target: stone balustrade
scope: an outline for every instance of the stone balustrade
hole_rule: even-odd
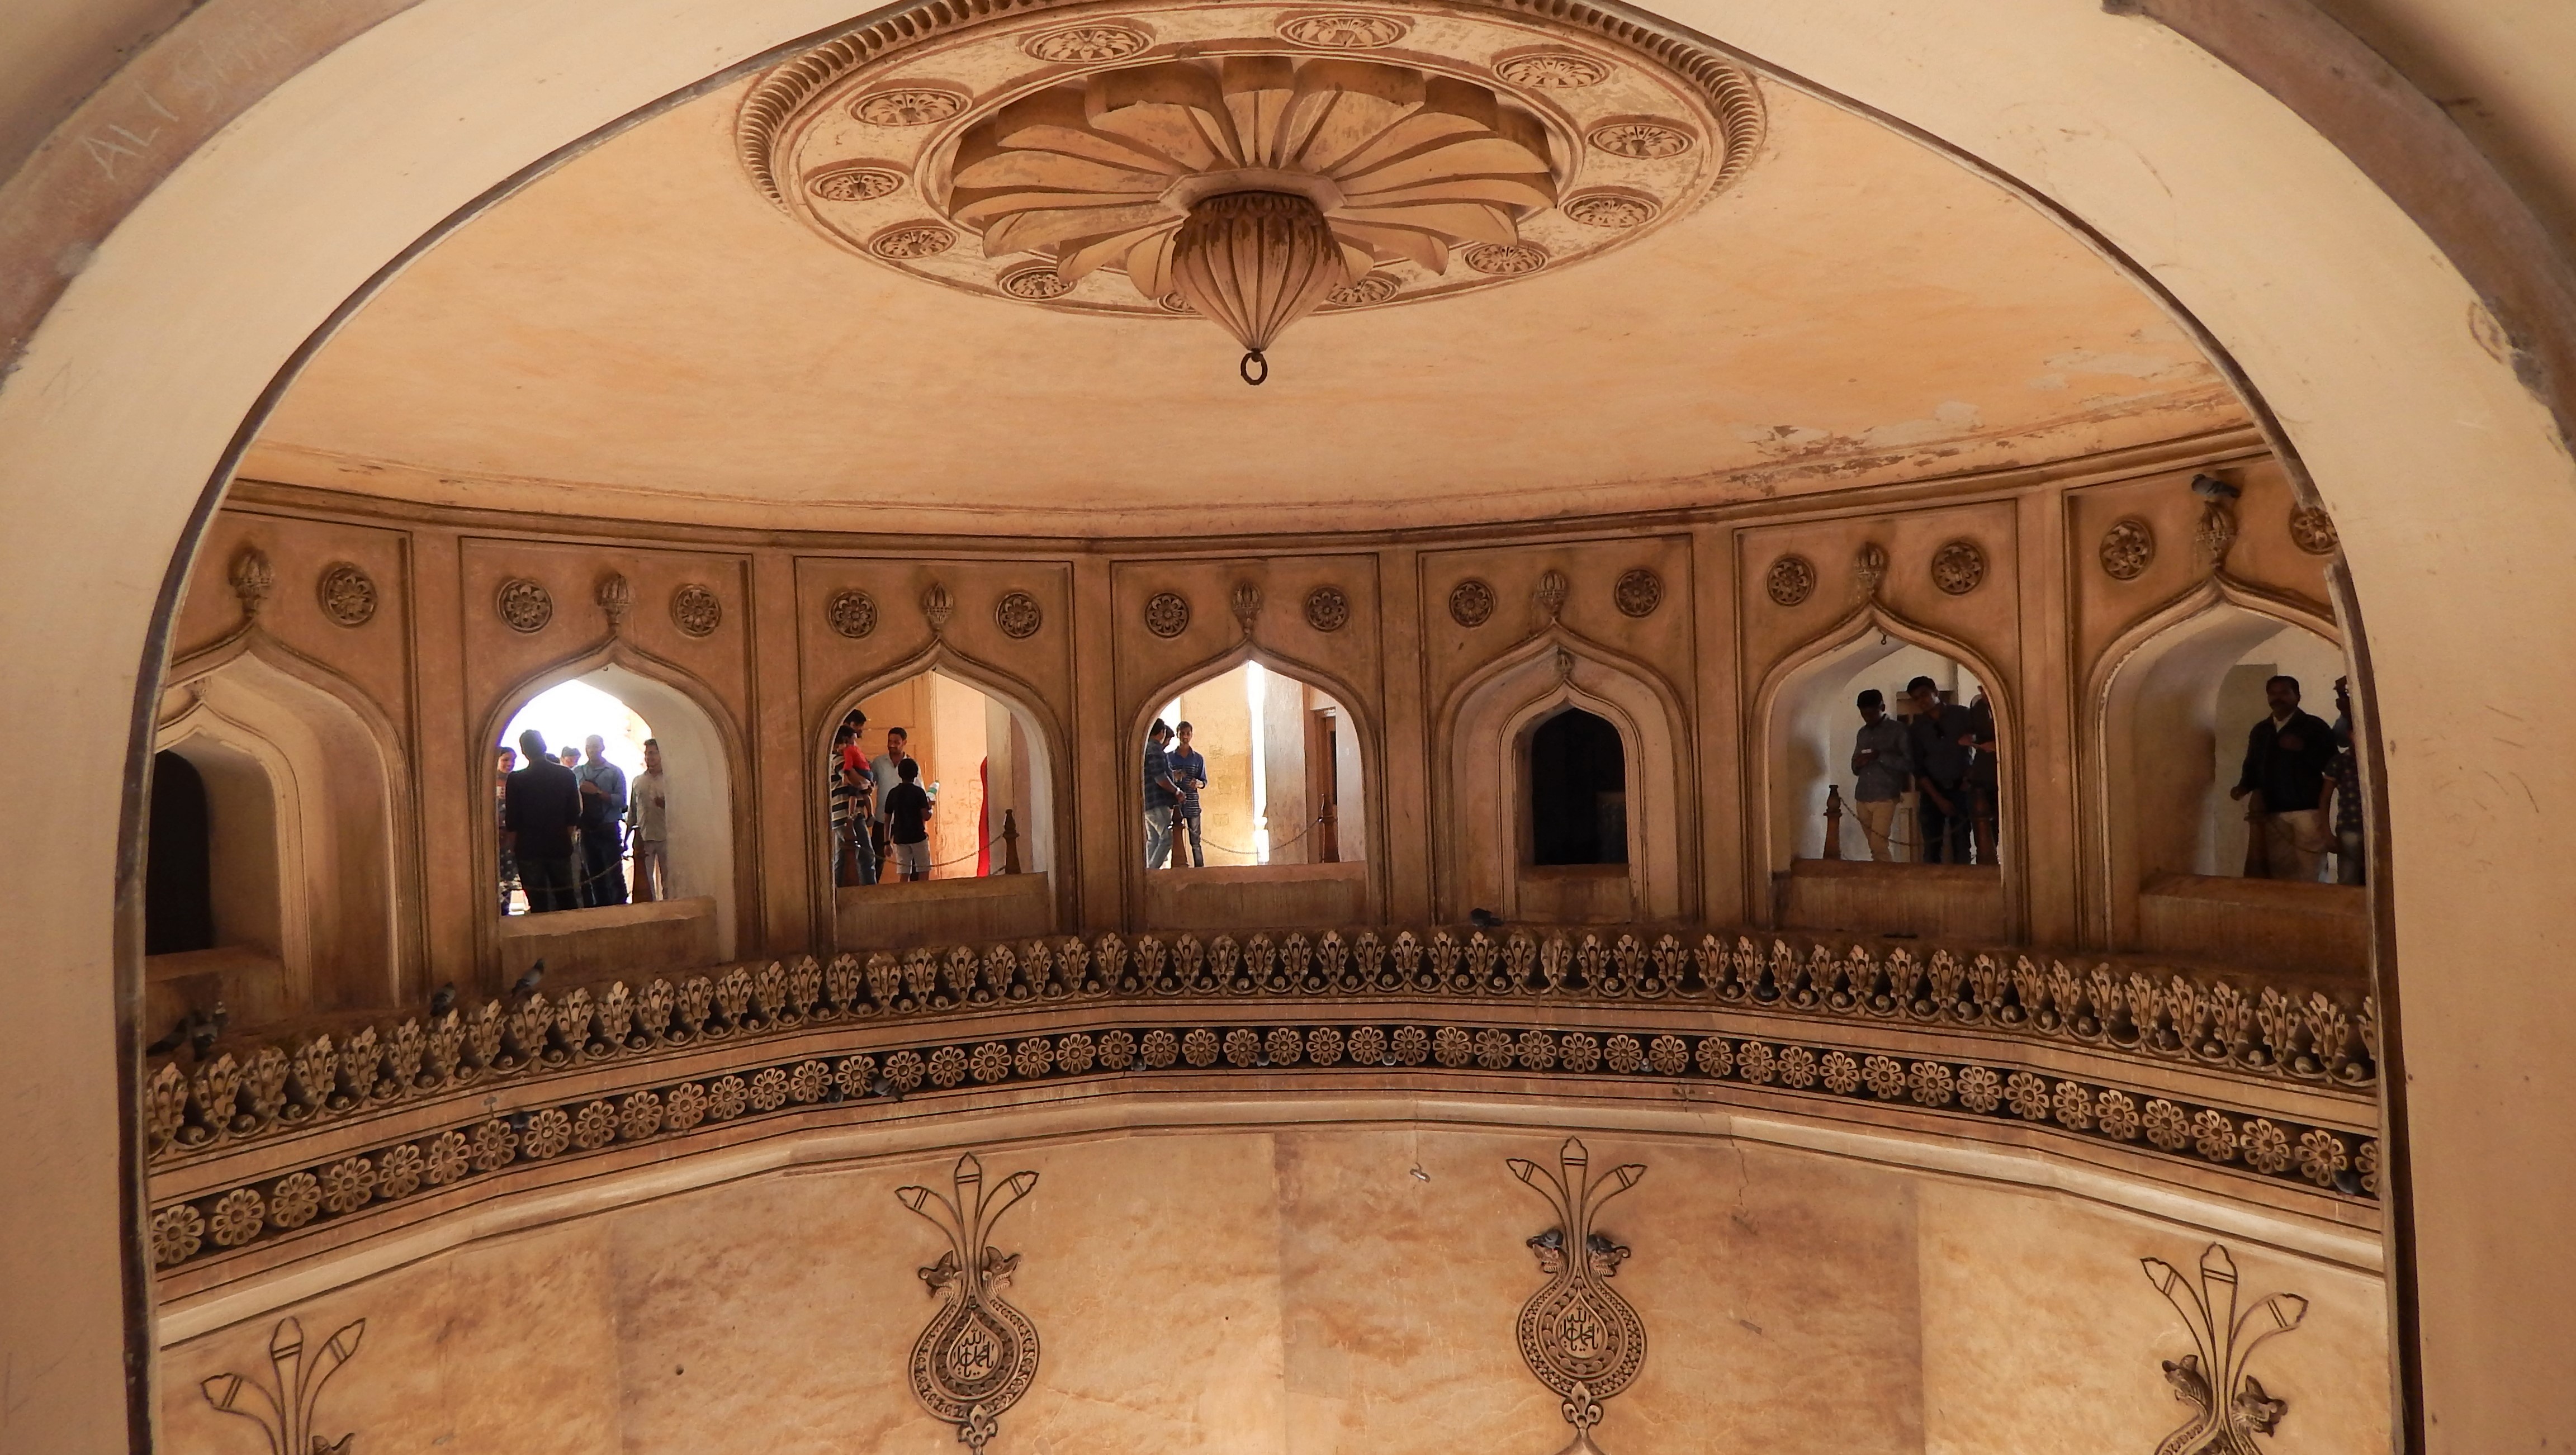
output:
[[[1837,939],[1617,928],[1455,933],[1449,930],[1069,937],[731,966],[718,973],[459,1005],[442,1014],[262,1046],[214,1046],[199,1065],[159,1064],[147,1084],[155,1257],[168,1292],[229,1261],[291,1247],[332,1223],[413,1203],[425,1217],[468,1187],[596,1155],[664,1157],[763,1118],[865,1119],[927,1096],[1062,1095],[1073,1082],[1126,1091],[1321,1082],[1560,1096],[1634,1096],[1671,1082],[1839,1117],[1900,1118],[1910,1130],[2027,1144],[2038,1132],[2105,1155],[2209,1173],[2367,1212],[2378,1196],[2375,1017],[2369,1000],[2026,954],[1877,948]]]

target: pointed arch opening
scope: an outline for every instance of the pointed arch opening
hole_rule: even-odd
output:
[[[2323,615],[2214,585],[2140,624],[2107,652],[2094,689],[2098,753],[2086,802],[2096,865],[2088,896],[2108,948],[2188,955],[2211,960],[2357,976],[2366,971],[2370,943],[2361,794],[2337,795],[2338,774],[2357,773],[2356,730],[2336,688],[2349,674],[2345,655]],[[2290,716],[2282,716],[2269,688],[2276,680],[2295,697]]]
[[[1761,792],[1752,798],[1768,860],[1768,893],[1761,897],[1777,925],[1907,935],[1938,935],[1995,943],[2014,937],[2018,886],[2016,798],[2011,768],[2014,719],[1994,669],[1966,648],[1871,607],[1775,667],[1759,702]]]
[[[818,721],[811,814],[819,888],[836,945],[854,949],[1050,933],[1059,923],[1057,769],[1063,753],[1053,722],[1034,707],[1035,693],[945,646],[850,687]],[[920,800],[896,801],[907,759]]]
[[[1343,690],[1295,664],[1245,649],[1195,669],[1153,695],[1134,729],[1130,757],[1138,766],[1135,861],[1143,875],[1144,921],[1153,927],[1209,929],[1304,923],[1364,923],[1374,918],[1377,893],[1373,861],[1371,735]]]
[[[147,844],[147,860],[167,877],[157,895],[147,867],[147,918],[157,904],[169,935],[182,879],[202,884],[204,919],[148,957],[146,1010],[156,1023],[222,1004],[233,1025],[249,1026],[314,1012],[378,1008],[400,1000],[417,960],[407,926],[410,884],[399,868],[404,781],[391,727],[342,684],[314,680],[323,674],[268,642],[243,639],[176,667],[155,735],[154,786],[172,789],[167,821],[154,824],[174,842]],[[201,853],[203,879],[192,872]]]
[[[612,651],[549,671],[513,690],[492,716],[475,789],[496,865],[484,902],[496,928],[496,981],[506,985],[542,960],[550,976],[577,979],[634,971],[703,965],[737,953],[739,888],[736,739],[695,688],[644,670],[649,665]],[[580,764],[568,770],[558,759],[544,784],[533,777],[521,734],[533,730],[549,759],[574,749]],[[641,843],[652,899],[637,901],[634,866]],[[500,777],[505,753],[516,757],[511,778]],[[648,777],[647,741],[661,770]]]

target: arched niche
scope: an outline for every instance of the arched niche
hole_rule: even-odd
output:
[[[733,958],[742,946],[739,906],[751,902],[749,857],[739,850],[750,839],[748,807],[735,787],[750,777],[742,737],[711,689],[683,669],[618,641],[524,679],[495,700],[467,757],[480,869],[473,898],[492,953],[493,978],[507,980],[536,957],[578,974],[654,967],[654,961],[703,963]],[[661,751],[668,788],[668,900],[520,917],[505,936],[494,895],[481,891],[498,879],[498,825],[490,775],[501,731],[528,701],[550,688],[577,680],[624,702],[649,725]],[[708,916],[707,928],[648,928],[679,925],[699,908]]]
[[[1749,900],[1779,922],[1819,928],[1912,932],[2001,942],[2018,934],[2022,891],[2018,711],[1994,664],[1965,644],[1923,627],[1872,602],[1786,656],[1767,673],[1756,694],[1748,812],[1758,816],[1747,836],[1761,851]],[[1861,723],[1854,701],[1864,687],[1878,687],[1894,715],[1903,685],[1917,675],[1930,677],[1962,708],[1982,689],[1994,718],[1999,761],[1996,814],[1997,865],[1870,865],[1866,840],[1850,808],[1852,740]],[[1846,789],[1841,860],[1824,860],[1824,812],[1831,783]],[[1892,835],[1910,846],[1920,835],[1910,814],[1900,810]]]
[[[1367,858],[1368,782],[1357,725],[1343,700],[1316,684],[1248,659],[1176,691],[1155,714],[1177,729],[1184,721],[1194,725],[1194,747],[1208,762],[1208,785],[1200,795],[1207,867],[1364,862]],[[1190,867],[1177,826],[1170,867]]]
[[[1245,642],[1157,683],[1136,707],[1123,742],[1122,843],[1139,924],[1164,929],[1208,929],[1376,922],[1384,904],[1382,827],[1376,806],[1383,764],[1379,726],[1356,690],[1319,668]],[[1239,768],[1229,769],[1216,751],[1237,731],[1246,745],[1255,737],[1253,702],[1247,693],[1232,711],[1207,714],[1196,746],[1211,759],[1211,794],[1235,772],[1246,794],[1241,819],[1211,819],[1205,827],[1210,853],[1206,867],[1188,867],[1177,855],[1165,869],[1147,870],[1142,758],[1150,725],[1175,704],[1202,701],[1221,706],[1252,666],[1261,670],[1262,796],[1251,798],[1252,763],[1248,747]],[[1319,819],[1332,804],[1331,858],[1323,858]]]
[[[1047,933],[1069,920],[1070,877],[1055,872],[1070,852],[1070,825],[1058,809],[1059,780],[1067,749],[1061,728],[1031,685],[941,641],[911,658],[847,684],[809,724],[806,805],[811,889],[818,923],[831,926],[836,944],[853,949],[952,939]],[[875,885],[841,886],[834,879],[830,798],[834,735],[852,710],[869,705],[862,747],[872,759],[881,749],[885,729],[903,725],[918,752],[923,737],[936,744],[943,713],[955,727],[971,705],[976,728],[962,735],[978,745],[958,763],[970,775],[976,759],[993,760],[997,746],[1009,760],[989,783],[988,872],[978,877],[972,860],[912,886],[886,879]],[[924,756],[943,782],[941,815],[965,814],[969,795],[951,791],[963,778],[941,754]],[[1016,825],[1020,875],[1006,875],[1006,845],[1000,841],[1005,807]],[[886,701],[909,693],[915,710],[903,721]]]
[[[418,971],[414,927],[417,885],[407,782],[393,726],[362,694],[327,670],[255,634],[175,665],[156,729],[155,747],[186,760],[203,782],[208,820],[208,883],[216,951],[226,951],[227,1003],[237,1020],[395,1004],[406,996]],[[273,990],[261,990],[252,958],[274,965]]]
[[[1599,922],[1683,918],[1695,908],[1686,817],[1696,789],[1682,778],[1687,721],[1677,695],[1649,670],[1561,630],[1535,638],[1464,681],[1443,716],[1437,802],[1443,803],[1437,909],[1443,921],[1464,921],[1475,908],[1492,909],[1508,920]],[[1530,746],[1540,727],[1571,708],[1605,719],[1617,732],[1624,755],[1626,849],[1625,865],[1535,865],[1531,821]]]
[[[2239,776],[2249,728],[2266,714],[2264,680],[2278,672],[2301,680],[2303,710],[2334,721],[2333,681],[2348,672],[2339,629],[2322,610],[2219,578],[2132,626],[2105,651],[2088,684],[2089,721],[2082,737],[2088,858],[2087,912],[2100,943],[2114,949],[2162,948],[2142,923],[2142,898],[2150,886],[2241,877],[2246,851],[2246,807],[2228,794]]]

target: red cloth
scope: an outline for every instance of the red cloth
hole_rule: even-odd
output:
[[[989,758],[979,762],[979,786],[982,790],[977,831],[979,842],[976,871],[978,878],[991,874],[989,812]]]

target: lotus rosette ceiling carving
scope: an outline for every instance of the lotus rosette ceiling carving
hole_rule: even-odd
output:
[[[1714,54],[1673,39],[1500,5],[1305,7],[1173,4],[1074,17],[1037,9],[902,33],[876,26],[826,44],[772,71],[745,99],[736,135],[753,182],[806,227],[873,262],[937,283],[1054,309],[1158,318],[1199,314],[1224,324],[1254,350],[1307,310],[1386,307],[1514,283],[1612,251],[1704,202],[1749,164],[1763,134],[1763,109],[1750,77]]]

